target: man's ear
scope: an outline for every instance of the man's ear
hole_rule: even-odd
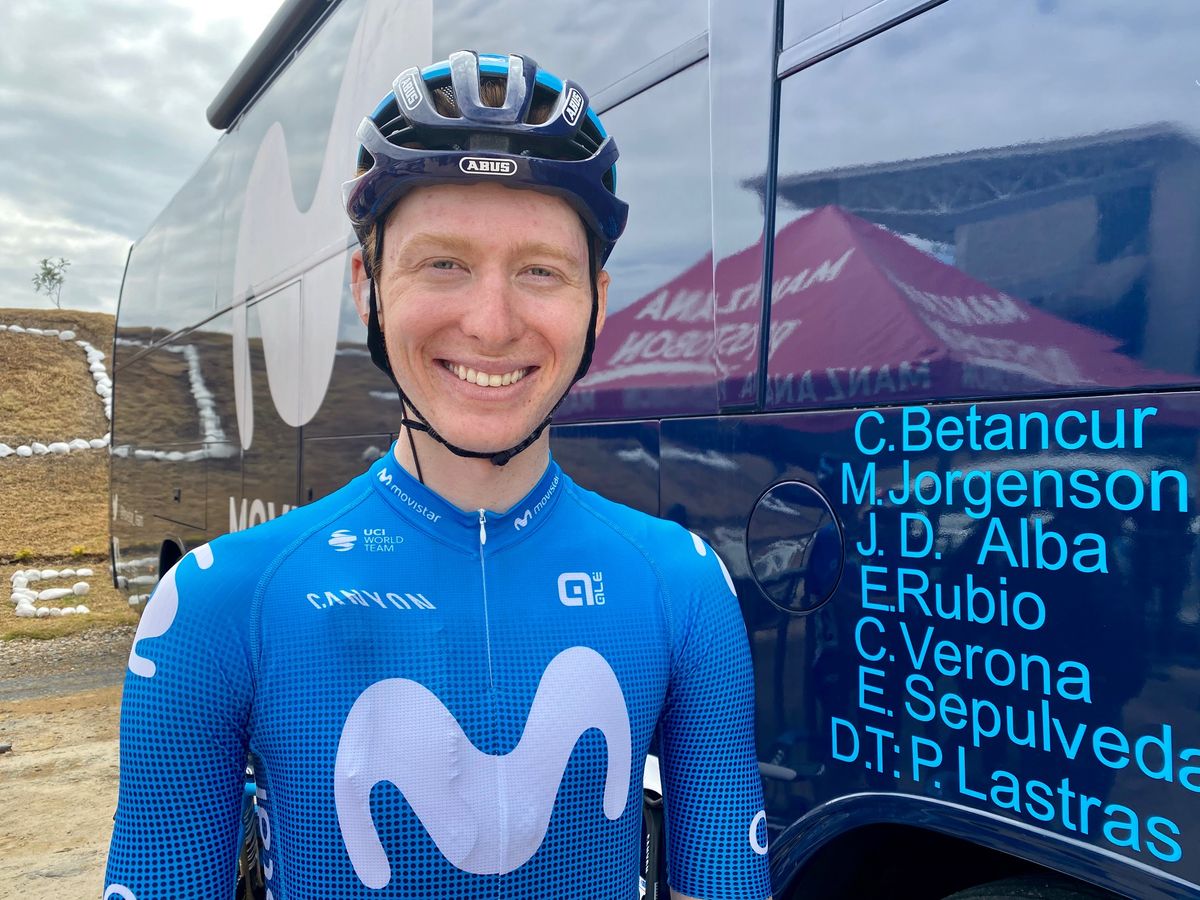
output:
[[[597,276],[597,295],[598,307],[595,332],[596,336],[598,337],[603,328],[606,317],[607,295],[608,289],[612,278],[606,270],[601,270]]]
[[[358,247],[353,251],[351,259],[351,290],[356,309],[364,325],[368,325],[369,313],[369,290],[368,279],[364,262],[362,248]]]

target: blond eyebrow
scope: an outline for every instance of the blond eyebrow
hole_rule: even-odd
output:
[[[443,251],[460,255],[467,255],[473,248],[472,242],[452,233],[419,232],[405,237],[397,250],[400,254],[426,248],[436,251]],[[511,248],[512,255],[539,257],[555,259],[570,266],[586,270],[586,263],[570,252],[555,244],[543,241],[518,240]]]

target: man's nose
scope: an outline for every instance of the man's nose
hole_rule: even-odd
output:
[[[461,322],[462,331],[489,347],[502,347],[519,338],[522,325],[517,304],[517,290],[505,273],[500,271],[488,271],[478,275]]]

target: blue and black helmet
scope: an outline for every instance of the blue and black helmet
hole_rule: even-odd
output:
[[[358,128],[360,175],[344,185],[346,208],[360,241],[408,190],[425,184],[496,182],[558,195],[575,209],[598,242],[598,256],[602,265],[625,227],[629,207],[615,195],[617,145],[605,131],[581,86],[542,70],[529,56],[480,54],[459,50],[444,61],[425,68],[409,67],[395,79],[392,90]],[[491,79],[504,82],[504,101],[496,107],[483,102],[481,85]]]

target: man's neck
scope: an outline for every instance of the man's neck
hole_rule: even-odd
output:
[[[537,441],[503,466],[496,466],[490,460],[459,457],[423,433],[413,433],[425,485],[462,511],[484,509],[494,512],[505,512],[531,491],[544,472],[549,460],[549,436],[544,432]],[[413,478],[418,476],[407,432],[402,429],[395,447],[396,460]]]

